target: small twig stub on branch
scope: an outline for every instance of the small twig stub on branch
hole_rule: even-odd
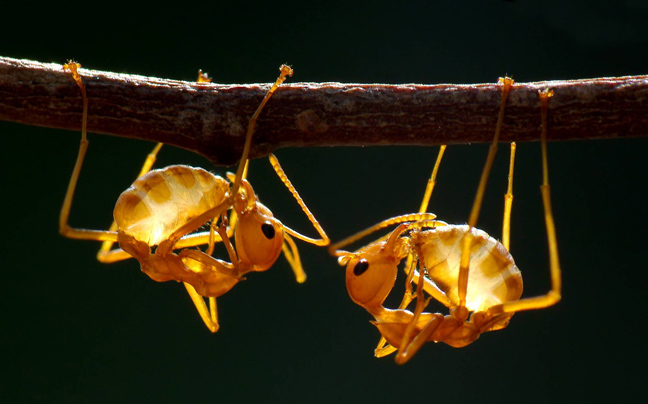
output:
[[[497,117],[500,92],[495,77],[492,84],[458,85],[303,83],[283,84],[259,117],[250,155],[258,158],[282,147],[405,145],[436,145],[490,141]],[[217,164],[233,165],[240,156],[248,121],[275,77],[275,72],[268,72],[268,84],[232,85],[187,82],[80,69],[89,97],[88,131],[93,132],[162,142],[195,151]],[[575,140],[648,136],[648,75],[581,80],[517,83],[510,94],[501,136],[502,142],[539,140],[539,89],[552,88],[555,92],[549,111],[549,140]],[[80,93],[69,75],[63,71],[61,65],[6,58],[0,58],[0,119],[32,125],[80,130],[82,106]]]

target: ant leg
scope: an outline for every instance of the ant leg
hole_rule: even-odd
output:
[[[217,231],[225,247],[229,257],[231,264],[234,269],[236,274],[238,274],[239,270],[238,266],[239,260],[236,252],[232,244],[227,232],[228,228],[226,216],[224,213],[222,216],[221,224],[218,228]],[[209,254],[210,257],[213,252],[213,244],[211,250]]]
[[[209,307],[208,309],[203,297],[197,293],[194,287],[190,283],[183,282],[184,285],[202,320],[209,330],[213,333],[217,332],[219,329],[216,299],[215,297],[208,297]],[[213,251],[214,230],[213,226],[210,226],[209,237],[209,246],[207,252],[210,256]]]
[[[207,245],[207,249],[203,252],[208,255],[213,255],[214,250],[215,246],[215,233],[214,229],[215,225],[213,221],[210,225],[209,235]]]
[[[213,223],[210,227],[210,239],[208,248],[206,252],[196,250],[184,249],[178,254],[183,260],[187,259],[192,260],[207,268],[238,279],[242,274],[239,272],[238,257],[230,239],[227,234],[228,229],[226,216],[223,213],[223,219],[216,230],[226,249],[231,262],[226,262],[215,258],[211,256],[213,252],[214,227]],[[205,269],[196,270],[194,267],[194,272],[200,272]],[[178,243],[176,243],[176,249]]]
[[[208,308],[203,297],[197,293],[193,286],[187,283],[183,283],[199,314],[208,329],[213,333],[217,332],[219,328],[216,301],[213,297],[209,297],[210,307]]]
[[[176,244],[184,237],[204,224],[213,219],[219,216],[231,208],[232,204],[229,198],[225,198],[220,204],[202,213],[190,221],[186,223],[169,235],[168,240],[170,241],[169,246],[176,248]],[[204,234],[200,234],[201,237],[209,237],[209,231]],[[191,239],[191,236],[186,238]],[[208,241],[208,238],[204,239]]]
[[[439,289],[435,283],[421,273],[427,267],[419,258],[419,262],[424,269],[420,272],[415,269],[414,252],[410,251],[408,255],[408,260],[404,269],[407,275],[405,283],[405,291],[401,302],[397,310],[405,310],[414,298],[418,299],[416,308],[422,310],[428,304],[430,299],[427,300],[423,306],[419,307],[420,303],[423,298],[423,291],[427,292],[430,296],[449,308],[453,305],[445,293]],[[379,341],[374,353],[376,357],[382,357],[394,352],[396,348],[388,344],[383,335]],[[405,225],[405,230],[419,225],[423,222],[416,222],[409,225]],[[435,221],[430,221],[429,225],[437,224],[444,225],[446,223]],[[412,283],[417,285],[416,294],[412,292]],[[417,251],[416,256],[421,257],[421,252]],[[419,249],[418,244],[413,247]],[[434,332],[435,327],[429,332]]]
[[[417,333],[413,339],[406,345],[402,344],[396,355],[395,359],[396,363],[402,365],[411,359],[428,340],[433,333],[443,324],[444,316],[439,313],[434,313],[429,321],[425,325],[421,331]],[[414,324],[413,320],[410,324]]]
[[[234,230],[238,221],[238,216],[235,209],[231,209],[229,220],[231,231],[231,233],[228,233],[231,239],[234,233]],[[232,183],[236,182],[236,175],[228,171],[226,174],[228,180]],[[249,166],[249,161],[246,161],[242,176],[242,180],[241,181],[247,178],[247,174]]]
[[[282,251],[284,255],[289,263],[295,275],[297,283],[304,283],[306,279],[306,275],[301,262],[299,253],[296,245],[293,239],[288,234],[284,234],[284,242],[282,245]]]
[[[199,83],[205,83],[212,82],[212,78],[209,77],[207,72],[203,72],[200,68],[199,70],[196,82]]]
[[[404,296],[398,308],[401,309],[406,309],[407,307],[415,297],[416,295],[413,293],[412,282],[415,282],[418,286],[418,282],[422,279],[420,274],[415,268],[414,254],[410,252],[408,255],[408,259],[404,268],[407,275],[405,285],[405,291]],[[414,275],[417,275],[417,279],[418,280],[414,281]]]
[[[188,234],[179,239],[174,245],[174,249],[179,249],[187,247],[191,247],[200,245],[209,244],[209,238],[212,237],[214,238],[214,243],[218,243],[222,241],[222,239],[219,234],[211,234],[210,235],[211,231],[204,231],[206,232],[194,233]]]
[[[237,266],[225,261],[214,258],[198,250],[188,249],[184,249],[178,253],[178,255],[188,267],[192,268],[193,272],[200,274],[200,272],[204,272],[206,267],[206,270],[216,271],[224,275],[231,276],[239,279],[241,275],[238,270]],[[205,267],[201,269],[196,268],[196,266],[186,262],[187,260],[194,261],[194,264]]]
[[[429,213],[413,213],[393,217],[382,221],[381,222],[361,231],[346,238],[328,247],[329,254],[340,257],[349,253],[339,249],[355,242],[367,236],[372,233],[393,225],[409,222],[429,222],[433,221],[438,223],[444,223],[440,221],[434,221],[436,219],[436,215]],[[375,241],[389,238],[389,235]]]
[[[466,302],[467,287],[470,261],[470,250],[473,238],[472,231],[477,222],[487,182],[497,149],[497,145],[504,116],[506,102],[509,93],[514,83],[513,79],[507,77],[499,79],[499,83],[503,84],[501,92],[501,98],[500,109],[494,138],[490,148],[480,180],[471,212],[468,222],[469,230],[463,235],[462,246],[462,252],[458,280],[458,284],[459,306],[465,306]]]
[[[423,310],[430,300],[424,300],[423,287],[419,287],[418,285],[422,284],[424,268],[419,271],[418,278],[416,294],[417,301],[413,317],[407,326],[404,334],[395,360],[400,363],[406,361],[407,357],[405,354],[406,348],[410,343],[412,339],[412,333],[414,332],[414,328]]]
[[[412,291],[412,283],[417,285],[421,278],[419,273],[416,269],[414,263],[414,253],[409,252],[404,270],[407,275],[405,286],[405,292],[402,300],[398,308],[401,309],[405,309],[415,297],[415,295]],[[436,300],[449,308],[452,308],[452,303],[448,297],[433,281],[426,277],[423,278],[424,283],[423,287],[425,292],[431,295]],[[441,225],[445,225],[445,222],[436,221],[432,221],[428,224]],[[412,225],[416,225],[420,223],[415,223]]]
[[[197,277],[189,282],[183,282],[187,291],[203,321],[212,333],[219,330],[217,311],[216,297],[221,295],[227,292],[242,279],[238,274],[237,267],[223,261],[218,260],[201,252],[202,251],[184,249],[179,254],[185,266],[189,268]],[[209,306],[208,308],[203,295],[208,295]]]
[[[410,251],[408,255],[408,260],[404,269],[407,273],[406,286],[406,292],[399,308],[405,308],[413,300],[414,296],[411,286],[412,282],[418,285],[418,282],[421,278],[409,257],[414,257],[414,253]],[[443,291],[428,277],[423,278],[424,283],[423,286],[425,291],[436,300],[449,308],[455,307],[453,303]],[[434,220],[430,221],[422,221],[411,223],[407,226],[407,230],[420,228],[446,226],[445,222]],[[410,233],[410,241],[415,248],[419,248],[420,241],[414,241],[419,239],[421,233],[417,232]],[[419,255],[419,262],[422,258]],[[426,264],[425,268],[429,268]]]
[[[512,142],[510,146],[510,161],[509,166],[508,187],[507,192],[505,195],[505,200],[502,235],[502,245],[507,249],[505,250],[510,251],[510,221],[513,198],[513,182],[514,166],[516,147],[516,143]]]
[[[116,248],[108,251],[99,251],[97,254],[97,260],[102,263],[108,264],[133,258],[133,256],[120,248]],[[110,243],[110,246],[117,241],[104,241],[104,243]]]
[[[423,292],[421,287],[417,286],[417,304],[412,318],[408,324],[403,337],[395,359],[397,364],[403,364],[410,360],[427,341],[444,342],[453,346],[464,346],[475,340],[479,333],[475,333],[476,329],[472,327],[462,330],[463,327],[473,325],[469,323],[465,323],[465,318],[469,317],[465,307],[457,307],[451,310],[451,314],[446,316],[439,313],[425,313],[429,318],[418,332],[414,330],[420,324],[420,317],[424,309],[432,298],[431,296],[423,302]],[[418,281],[420,284],[424,271],[427,273],[425,262],[419,261],[419,265],[421,268]],[[453,336],[455,340],[458,336],[463,345],[455,345],[453,342]],[[417,247],[417,256],[421,256],[419,248]],[[458,330],[460,335],[455,335]]]
[[[225,246],[231,262],[226,262],[215,258],[210,255],[211,251],[204,252],[197,250],[184,249],[178,254],[183,260],[187,259],[192,260],[203,266],[207,267],[208,269],[217,271],[225,275],[233,277],[238,279],[242,275],[239,271],[238,262],[238,257],[229,237],[226,235],[227,227],[224,222],[218,227],[217,231]],[[195,272],[201,272],[205,269],[194,269]]]
[[[201,290],[208,294],[213,294],[214,296],[208,296],[209,308],[207,307],[204,297],[196,291],[195,286],[187,282],[183,282],[187,291],[202,319],[206,326],[214,333],[219,329],[216,300],[215,296],[220,296],[230,290],[240,279],[238,272],[238,260],[233,249],[231,242],[226,233],[226,225],[223,221],[217,231],[223,240],[231,259],[235,264],[225,262],[214,258],[207,254],[197,250],[182,250],[179,255],[183,261],[184,264],[197,274],[201,284]],[[213,237],[213,227],[210,230]],[[207,250],[213,249],[211,245]]]
[[[422,287],[417,286],[416,296],[417,302],[415,310],[411,320],[408,324],[399,348],[395,358],[396,363],[403,364],[410,360],[427,341],[429,337],[433,334],[442,323],[444,318],[441,314],[437,313],[427,322],[421,331],[417,332],[415,328],[419,320],[421,314],[431,299],[432,298],[424,299],[423,291]],[[422,278],[425,270],[424,265],[419,272],[418,284],[422,284]]]
[[[440,164],[446,148],[446,145],[441,145],[435,163],[432,173],[429,179],[425,190],[423,199],[419,209],[419,213],[423,213],[428,209],[429,201],[436,183],[436,179]],[[420,277],[415,278],[407,271],[411,268],[415,268],[412,264],[414,256],[410,253],[407,258],[407,262],[405,268],[408,278],[406,282],[406,293],[400,305],[406,307],[413,298],[411,283],[415,279],[420,279]],[[431,288],[427,279],[426,280],[426,292],[428,292],[445,305],[449,307],[450,301],[437,287]],[[443,295],[441,299],[439,293]]]
[[[215,297],[210,297],[208,298],[209,304],[209,311],[211,316],[210,317],[212,323],[216,325],[216,329],[217,331],[219,326],[218,321],[218,317],[216,299]]]
[[[225,200],[215,207],[203,213],[190,222],[185,224],[175,231],[169,237],[169,241],[174,241],[176,242],[189,233],[208,221],[219,216],[233,205],[236,196],[243,180],[243,176],[247,169],[247,163],[252,137],[258,116],[272,95],[276,90],[285,80],[287,76],[292,76],[293,71],[289,66],[283,65],[280,68],[280,75],[270,89],[269,89],[261,103],[253,115],[249,122],[243,152],[236,174],[234,174],[234,181],[229,191],[227,192]],[[172,242],[170,246],[175,244]]]
[[[207,250],[204,252],[208,255],[212,255],[215,244],[227,240],[226,248],[231,247],[231,251],[233,248],[230,240],[234,233],[234,225],[231,220],[232,214],[229,220],[224,213],[223,213],[221,213],[221,226],[225,229],[221,230],[216,230],[217,234],[214,231],[216,219],[212,219],[212,223],[209,231],[204,232],[187,234],[182,237],[174,244],[173,249],[179,249],[206,244],[208,245]],[[232,255],[230,252],[230,258]]]
[[[244,177],[244,172],[246,171],[249,152],[251,146],[251,142],[257,120],[260,113],[270,98],[277,89],[285,80],[287,76],[293,76],[293,69],[286,65],[282,65],[280,68],[280,75],[270,89],[269,89],[261,103],[251,118],[248,125],[243,151],[235,176],[235,180],[230,191],[229,204],[231,206]]]
[[[398,308],[400,310],[406,309],[416,295],[412,292],[412,283],[414,275],[418,275],[418,280],[422,279],[420,273],[414,269],[414,260],[409,258],[414,256],[410,253],[408,256],[408,260],[406,264],[405,271],[407,275],[405,286],[405,292],[402,300]],[[382,335],[374,352],[375,357],[380,358],[388,355],[397,350],[397,348],[387,343],[386,338]],[[417,292],[418,294],[418,287]]]
[[[441,160],[446,149],[446,145],[441,145],[438,154],[431,176],[428,181],[422,202],[419,209],[419,214],[427,211],[428,206],[434,187],[436,183],[436,179]]]
[[[151,169],[156,160],[157,156],[160,150],[163,145],[163,143],[159,142],[147,156],[147,157],[137,177],[138,178],[149,172]]]
[[[377,346],[374,351],[374,356],[377,358],[381,358],[389,355],[394,352],[398,350],[398,348],[397,348],[392,345],[387,343],[385,337],[381,337],[381,338]]]
[[[548,166],[546,146],[547,120],[548,99],[553,96],[553,91],[549,90],[539,91],[541,106],[541,139],[543,174],[543,182],[540,188],[542,195],[546,229],[547,233],[550,267],[550,271],[552,288],[547,294],[535,297],[526,298],[515,301],[508,302],[493,307],[487,311],[492,314],[498,314],[502,312],[513,312],[527,310],[538,309],[548,307],[558,302],[561,298],[561,273],[558,254],[558,250],[555,227],[551,205],[550,194],[550,188],[548,174]]]
[[[218,218],[213,219],[210,225],[209,236],[207,240],[208,246],[204,253],[208,255],[213,255],[215,243],[223,241],[225,245],[229,256],[233,263],[237,258],[236,254],[230,240],[230,236],[228,232],[230,230],[228,217],[223,213],[221,216],[221,222],[217,230],[213,230],[216,228],[216,223]],[[216,239],[215,231],[218,232],[218,239]],[[233,233],[233,230],[230,231]]]
[[[67,238],[105,241],[117,241],[117,233],[113,231],[107,231],[80,229],[72,228],[68,223],[69,216],[76,187],[85,156],[88,147],[87,132],[88,99],[85,86],[78,72],[79,64],[71,61],[63,66],[65,70],[69,71],[81,91],[83,100],[82,133],[77,159],[68,186],[59,217],[59,233]]]
[[[291,235],[306,242],[319,246],[326,246],[330,244],[330,240],[319,223],[307,207],[281,167],[276,157],[272,153],[268,157],[273,168],[283,183],[288,189],[304,212],[322,239],[314,239],[303,235],[284,225],[284,230]]]

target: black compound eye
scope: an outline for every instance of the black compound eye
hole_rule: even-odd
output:
[[[354,275],[359,276],[365,272],[369,267],[369,263],[366,259],[362,258],[358,262],[354,267],[353,269]]]
[[[274,227],[271,222],[267,221],[261,225],[261,229],[264,235],[267,239],[273,239],[275,236],[275,231]]]

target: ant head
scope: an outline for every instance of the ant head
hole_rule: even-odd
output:
[[[393,287],[396,279],[400,259],[394,255],[394,251],[390,251],[391,244],[384,241],[380,241],[371,244],[356,253],[353,253],[344,257],[344,261],[346,261],[346,283],[349,295],[354,302],[359,305],[368,309],[381,306]]]
[[[236,246],[239,258],[244,264],[250,264],[255,266],[255,271],[262,271],[268,269],[276,260],[280,254],[284,238],[283,225],[275,218],[270,210],[254,198],[254,203],[245,210],[236,212],[240,215],[236,230],[235,237]]]

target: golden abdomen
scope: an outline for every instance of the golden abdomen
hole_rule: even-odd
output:
[[[230,184],[221,177],[212,174],[203,169],[182,165],[174,165],[157,170],[153,170],[139,178],[126,190],[118,198],[114,211],[114,218],[120,231],[146,243],[150,246],[156,245],[168,238],[172,233],[183,225],[222,202]]]
[[[509,252],[505,249],[503,245],[483,231],[473,228],[473,239],[470,251],[470,264],[466,306],[472,312],[485,310],[494,305],[509,301],[519,300],[523,287],[521,274]],[[469,230],[467,225],[449,225],[412,234],[412,242],[421,251],[420,264],[425,266],[431,279],[448,297],[455,305],[459,305],[458,290],[458,281],[463,235]]]

